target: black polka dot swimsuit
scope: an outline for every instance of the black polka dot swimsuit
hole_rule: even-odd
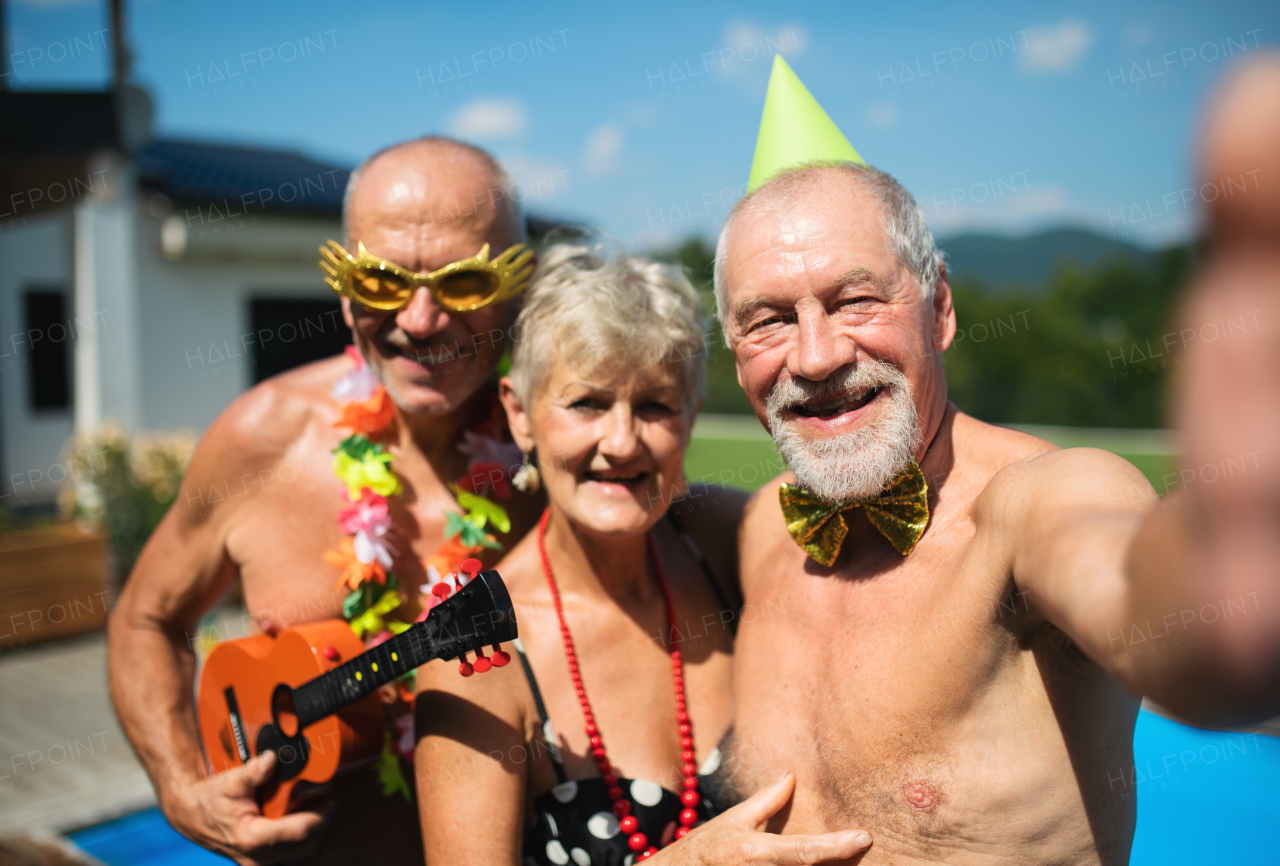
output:
[[[521,643],[516,640],[515,647],[533,695],[558,784],[534,800],[535,823],[526,832],[523,848],[525,866],[568,866],[632,866],[637,856],[627,845],[627,836],[621,832],[603,781],[600,777],[568,781],[556,744],[557,738],[547,714],[540,690]],[[641,831],[660,848],[673,840],[683,806],[677,793],[649,780],[619,779],[619,785],[630,802]],[[723,789],[725,769],[717,746],[699,768],[699,788],[702,798],[697,809],[701,823],[731,805],[712,802],[708,793]],[[693,550],[721,601],[725,601],[723,593],[707,568],[705,561],[694,545]],[[686,545],[693,541],[685,536]]]

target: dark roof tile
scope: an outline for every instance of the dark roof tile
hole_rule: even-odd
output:
[[[249,147],[218,145],[187,141],[156,139],[139,150],[135,160],[141,182],[146,188],[163,193],[176,202],[206,207],[227,201],[234,209],[253,208],[269,212],[336,217],[341,215],[343,193],[350,173],[349,169],[320,162],[298,153]]]

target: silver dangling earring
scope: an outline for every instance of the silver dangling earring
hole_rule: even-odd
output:
[[[531,460],[530,453],[526,452],[522,454],[522,462],[520,466],[512,477],[512,483],[521,492],[527,494],[536,494],[540,488],[540,474],[538,468]]]

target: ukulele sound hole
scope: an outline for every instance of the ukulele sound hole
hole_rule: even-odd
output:
[[[305,767],[309,758],[309,743],[304,736],[284,737],[275,723],[269,723],[260,727],[255,744],[255,755],[270,750],[276,753],[277,762],[273,781],[283,782],[293,778],[300,774]]]
[[[288,685],[280,684],[275,689],[272,696],[272,713],[274,721],[280,732],[286,738],[293,738],[299,733],[298,719],[292,696],[292,690]]]
[[[277,761],[274,777],[278,783],[296,777],[306,765],[309,757],[309,743],[300,732],[299,722],[293,700],[291,687],[285,684],[278,684],[272,694],[272,710],[273,722],[265,725],[259,730],[255,745],[257,755],[269,749],[275,752]]]

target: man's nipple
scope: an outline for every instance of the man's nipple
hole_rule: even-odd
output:
[[[939,795],[934,786],[924,780],[912,780],[903,785],[901,789],[902,795],[907,804],[917,811],[930,812],[936,808],[940,800]]]

